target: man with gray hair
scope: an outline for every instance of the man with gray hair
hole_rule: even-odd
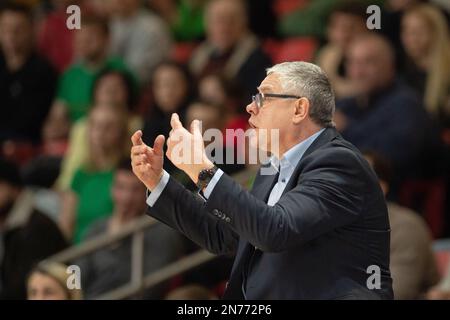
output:
[[[211,162],[206,155],[198,120],[194,120],[189,131],[182,127],[177,114],[172,115],[172,129],[167,144],[167,156],[177,167],[185,172],[198,186],[198,195],[189,192],[162,169],[164,136],[157,136],[153,147],[144,145],[140,130],[133,135],[131,157],[134,172],[150,191],[147,200],[148,214],[177,229],[206,249],[217,254],[237,254],[224,298],[229,299],[393,299],[392,282],[389,269],[389,221],[384,197],[374,173],[359,151],[338,134],[333,125],[334,97],[328,78],[319,67],[305,62],[289,62],[277,65],[269,69],[247,109],[250,116],[249,123],[255,132],[250,142],[272,155],[270,162],[261,166],[250,192],[245,190]],[[185,153],[191,151],[187,161],[176,156],[181,144]],[[278,139],[271,134],[259,133],[276,130]],[[271,175],[265,174],[267,167],[273,168]]]

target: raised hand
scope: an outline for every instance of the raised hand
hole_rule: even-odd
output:
[[[198,120],[194,120],[191,124],[190,132],[184,128],[180,121],[179,117],[176,113],[172,115],[171,122],[172,129],[167,144],[168,148],[166,154],[168,158],[176,167],[183,171],[196,183],[198,179],[198,175],[201,170],[213,168],[214,164],[206,156],[203,138],[200,127],[200,123]]]
[[[142,131],[135,132],[131,138],[133,145],[131,149],[131,161],[134,174],[145,184],[147,188],[151,191],[157,186],[163,174],[163,167],[164,157],[163,148],[165,140],[165,136],[160,135],[155,139],[153,148],[146,145],[142,140]]]

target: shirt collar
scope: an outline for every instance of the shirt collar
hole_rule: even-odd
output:
[[[284,153],[284,154],[280,161],[276,156],[272,156],[270,160],[271,165],[278,171],[279,167],[281,170],[289,168],[294,168],[299,162],[306,151],[310,146],[326,128],[324,128],[299,143]]]

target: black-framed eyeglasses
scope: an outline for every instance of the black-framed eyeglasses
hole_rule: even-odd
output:
[[[252,101],[256,104],[258,108],[262,108],[263,105],[266,98],[270,97],[271,98],[290,99],[298,99],[302,98],[302,97],[294,95],[280,94],[267,93],[267,94],[262,93],[258,93],[252,96]]]

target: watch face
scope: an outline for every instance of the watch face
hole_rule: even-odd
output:
[[[209,178],[212,178],[213,175],[212,170],[202,170],[199,176],[200,181],[201,180],[205,180]]]
[[[214,175],[217,170],[217,168],[213,168],[211,169],[207,169],[203,170],[199,173],[198,180],[198,187],[201,188],[205,187],[210,181]]]

